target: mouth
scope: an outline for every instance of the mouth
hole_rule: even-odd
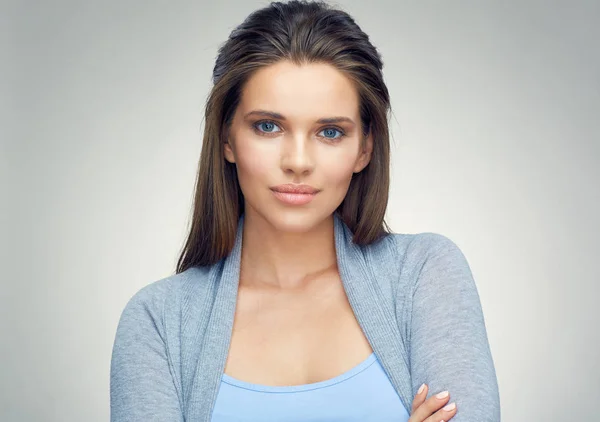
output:
[[[303,184],[284,184],[272,187],[271,190],[282,193],[301,194],[316,194],[319,190],[309,185]]]
[[[271,188],[271,189],[275,197],[282,202],[289,205],[303,205],[312,201],[319,191],[320,190],[307,185],[282,185]]]

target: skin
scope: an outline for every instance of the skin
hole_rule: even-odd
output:
[[[367,358],[372,350],[349,305],[338,271],[336,260],[333,213],[345,197],[353,174],[364,170],[372,157],[373,137],[362,138],[358,93],[351,80],[331,65],[315,63],[299,66],[287,61],[282,61],[257,71],[245,84],[224,147],[225,160],[236,164],[239,182],[245,201],[245,216],[238,297],[232,335],[225,373],[241,380],[264,385],[294,385],[317,382],[334,377],[350,369]],[[308,184],[320,190],[311,203],[303,205],[290,205],[280,202],[269,188],[286,183]],[[426,390],[415,398],[410,422],[428,421],[448,420],[454,412],[436,411],[448,401],[433,398],[425,400]],[[345,121],[322,123],[319,119],[345,117]],[[259,111],[275,113],[280,116],[257,113]]]
[[[350,80],[332,66],[325,64],[314,64],[298,66],[285,60],[257,71],[246,83],[231,126],[229,139],[224,148],[226,160],[237,165],[239,183],[245,199],[245,218],[242,263],[253,263],[246,266],[247,283],[267,284],[275,289],[298,288],[310,283],[311,276],[335,265],[335,249],[333,239],[333,213],[345,197],[353,173],[360,172],[369,162],[372,150],[372,137],[367,138],[366,149],[361,149],[361,137],[358,95]],[[269,187],[287,183],[304,183],[321,190],[311,203],[300,206],[292,206],[281,203],[273,194]],[[316,120],[337,116],[347,117],[353,121],[333,124],[319,124]],[[276,119],[263,115],[245,115],[258,109],[281,114],[286,120]],[[260,124],[258,129],[252,126],[265,119],[270,122]],[[346,134],[342,138],[340,129]]]
[[[427,384],[423,384],[415,396],[412,404],[411,415],[408,422],[442,422],[447,421],[456,415],[457,407],[454,402],[449,403],[450,399],[449,391],[444,391],[427,398],[428,388],[429,388]]]

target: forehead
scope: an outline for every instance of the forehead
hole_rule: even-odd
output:
[[[352,81],[340,71],[331,65],[323,63],[316,63],[297,65],[288,61],[283,61],[264,67],[256,71],[249,79],[243,88],[239,107],[244,113],[256,109],[262,109],[280,113],[290,119],[298,118],[315,119],[335,115],[343,115],[354,118],[358,117],[359,109],[358,95]]]

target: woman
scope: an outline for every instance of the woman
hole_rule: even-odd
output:
[[[249,15],[221,48],[213,72],[214,85],[206,105],[204,138],[199,168],[191,229],[174,275],[145,286],[130,299],[119,320],[111,363],[111,420],[116,421],[412,421],[500,421],[498,386],[478,294],[466,258],[450,239],[435,233],[393,234],[384,222],[389,181],[388,91],[383,81],[381,56],[349,15],[322,2],[274,3]]]

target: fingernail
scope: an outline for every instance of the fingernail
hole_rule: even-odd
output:
[[[424,383],[423,383],[418,390],[418,392],[416,393],[421,394],[423,392],[425,385]]]
[[[455,402],[451,403],[443,407],[445,408],[442,408],[446,411],[450,411],[454,409],[455,407],[455,403],[453,403]]]
[[[442,399],[448,396],[448,391],[444,391],[439,393],[435,396],[439,399]]]

